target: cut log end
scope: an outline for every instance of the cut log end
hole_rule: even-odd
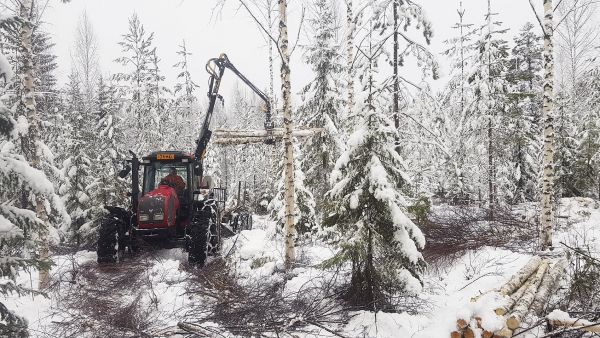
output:
[[[463,336],[465,338],[475,338],[475,334],[473,330],[469,327],[466,327],[468,328],[464,331]]]
[[[456,331],[452,331],[450,337],[453,338],[463,338],[463,336],[462,332]]]
[[[506,323],[508,328],[512,330],[514,330],[520,327],[521,323],[521,320],[515,316],[511,315],[511,316],[507,318]]]
[[[463,330],[468,326],[468,322],[466,320],[462,319],[458,319],[457,322],[457,328],[459,331]]]

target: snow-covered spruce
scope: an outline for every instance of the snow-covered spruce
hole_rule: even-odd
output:
[[[349,138],[347,151],[342,154],[331,177],[333,188],[327,193],[334,206],[333,212],[325,219],[326,232],[338,249],[337,254],[325,263],[326,266],[348,264],[352,265],[351,295],[356,303],[373,304],[377,307],[383,306],[390,295],[400,292],[418,293],[421,289],[422,279],[425,264],[420,251],[424,248],[425,240],[420,230],[404,213],[407,202],[401,191],[407,183],[403,161],[394,148],[394,143],[397,135],[391,120],[372,106],[368,106],[363,113],[363,119],[356,130]]]
[[[303,170],[306,174],[306,184],[314,195],[317,205],[320,209],[324,207],[324,196],[329,187],[329,175],[335,166],[335,162],[344,149],[344,144],[339,128],[343,102],[341,92],[342,85],[341,78],[343,69],[340,48],[335,40],[337,27],[335,22],[336,18],[334,9],[328,0],[318,0],[314,3],[313,14],[310,24],[314,34],[313,42],[307,47],[306,58],[307,63],[312,67],[315,77],[303,90],[304,103],[299,109],[298,114],[301,126],[315,128],[323,128],[318,137],[311,137],[306,139],[304,146]]]

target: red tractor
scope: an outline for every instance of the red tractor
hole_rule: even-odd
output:
[[[226,55],[222,54],[219,58],[210,59],[206,68],[209,73],[209,105],[200,135],[196,142],[196,149],[193,154],[180,151],[155,151],[139,160],[133,153],[126,166],[118,175],[123,178],[132,173],[131,204],[127,209],[114,206],[105,206],[109,213],[102,218],[98,233],[97,258],[99,263],[116,262],[125,251],[136,252],[141,241],[155,239],[160,242],[171,241],[182,244],[188,251],[188,259],[191,264],[204,265],[207,255],[219,252],[221,240],[221,220],[219,204],[224,205],[226,193],[224,189],[214,188],[211,177],[203,175],[203,163],[207,147],[211,136],[210,123],[217,100],[222,99],[218,92],[225,69],[231,70],[264,101],[266,114],[265,128],[268,132],[273,130],[269,100],[267,96],[247,79],[231,64]],[[140,171],[144,172],[140,183]]]

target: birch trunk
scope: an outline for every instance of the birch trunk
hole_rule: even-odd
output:
[[[23,50],[21,55],[23,62],[22,78],[21,78],[23,90],[21,101],[29,126],[27,136],[21,138],[21,143],[28,160],[35,169],[41,169],[41,162],[38,151],[39,127],[39,123],[37,115],[35,97],[35,76],[34,72],[32,35],[34,26],[32,21],[33,5],[32,0],[22,0],[20,3],[20,17],[22,21],[20,34],[20,38]],[[36,204],[35,207],[36,215],[41,221],[43,225],[39,235],[39,258],[42,260],[47,260],[49,256],[48,233],[48,215],[44,203],[44,199],[39,196],[35,197]],[[39,288],[44,289],[48,286],[49,280],[49,274],[47,270],[39,270]]]
[[[393,50],[393,60],[394,64],[393,69],[393,74],[394,78],[393,83],[393,91],[394,89],[393,98],[393,105],[394,125],[397,131],[400,127],[399,104],[399,92],[400,88],[399,83],[399,69],[398,62],[399,40],[399,31],[398,4],[398,0],[394,0],[393,5],[394,24],[393,43],[394,43]],[[396,143],[396,147],[398,147],[399,140],[397,136]]]
[[[347,25],[346,46],[346,57],[347,87],[347,117],[351,115],[354,109],[354,72],[353,68],[354,56],[354,51],[353,47],[355,26],[354,22],[353,5],[352,0],[346,0],[347,11],[346,12]]]
[[[492,101],[495,95],[495,88],[493,88],[492,69],[491,70],[492,54],[491,50],[492,46],[492,23],[491,0],[488,0],[487,26],[488,30],[487,41],[487,63],[489,93],[490,97],[488,99],[488,113],[489,117],[488,124],[488,182],[489,216],[490,221],[494,219],[494,210],[496,203],[496,171],[494,153],[494,144],[493,140],[494,136],[493,131],[494,126],[495,108]]]
[[[544,61],[544,82],[543,105],[544,146],[543,155],[543,171],[542,194],[541,206],[542,250],[553,250],[552,236],[554,217],[554,208],[553,203],[555,172],[554,161],[554,91],[554,80],[553,15],[553,7],[552,0],[543,0],[544,10],[544,51],[543,55]]]
[[[291,268],[295,260],[295,239],[296,235],[295,222],[295,194],[293,141],[293,125],[291,105],[290,58],[287,21],[287,0],[278,0],[279,10],[279,39],[281,55],[281,79],[283,107],[284,133],[285,161],[284,169],[285,171],[285,265],[287,271]]]

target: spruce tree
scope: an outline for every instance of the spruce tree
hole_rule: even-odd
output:
[[[510,90],[508,106],[502,125],[506,126],[507,131],[504,141],[511,147],[509,158],[515,169],[513,198],[510,203],[517,203],[536,200],[539,193],[538,185],[541,166],[541,104],[542,82],[541,76],[542,62],[542,38],[533,31],[534,25],[528,22],[521,30],[518,36],[514,38],[515,46],[512,50],[512,55],[508,63],[507,78],[509,82]]]
[[[314,79],[303,89],[304,104],[299,109],[300,122],[304,127],[319,128],[323,129],[319,136],[307,139],[303,149],[304,157],[302,161],[304,165],[302,169],[306,174],[306,184],[314,195],[320,211],[323,207],[324,195],[329,188],[328,179],[337,159],[343,150],[344,146],[339,128],[340,124],[340,115],[343,104],[341,91],[343,87],[341,81],[343,67],[341,63],[342,57],[339,51],[340,47],[335,39],[337,30],[335,12],[329,1],[325,0],[318,0],[314,3],[313,16],[310,22],[314,35],[312,44],[307,47],[306,61],[311,67],[315,75]]]
[[[0,247],[0,276],[4,280],[0,285],[0,295],[5,296],[16,293],[24,295],[33,291],[17,284],[15,280],[18,273],[24,270],[36,269],[44,272],[51,267],[41,242],[45,240],[49,230],[48,220],[40,218],[41,210],[35,210],[34,206],[44,208],[44,212],[50,214],[50,220],[55,224],[60,221],[67,223],[69,218],[60,219],[56,217],[56,211],[60,212],[62,206],[52,184],[42,171],[31,166],[21,147],[22,137],[31,137],[27,130],[16,130],[17,126],[28,123],[26,116],[18,115],[13,103],[15,98],[5,94],[12,92],[13,75],[21,75],[22,68],[11,69],[8,59],[0,52],[0,98],[0,169]],[[15,312],[10,310],[0,301],[0,316],[2,320],[0,327],[0,336],[13,337],[28,337],[27,322]],[[17,25],[13,18],[0,18],[0,29],[5,29],[7,25]],[[43,204],[33,204],[38,200],[43,201]]]
[[[474,51],[477,55],[468,81],[474,89],[475,101],[473,107],[477,129],[480,130],[478,140],[481,144],[485,144],[485,161],[480,165],[486,168],[487,172],[484,177],[487,184],[487,203],[490,210],[489,218],[493,218],[493,210],[499,204],[503,204],[512,198],[514,170],[506,160],[505,154],[502,148],[498,147],[502,134],[508,131],[500,131],[500,119],[504,112],[506,104],[507,82],[505,78],[507,61],[509,55],[508,42],[503,38],[507,30],[501,26],[502,22],[494,21],[493,17],[498,14],[492,12],[488,1],[488,10],[485,17],[485,23],[480,28],[480,34]]]
[[[83,94],[77,76],[73,73],[69,78],[69,82],[67,86],[66,115],[70,128],[70,137],[66,146],[68,155],[63,162],[63,177],[64,181],[59,190],[72,221],[68,235],[70,239],[79,244],[92,233],[88,231],[93,219],[99,211],[99,201],[94,200],[90,185],[93,181],[92,160],[89,154],[90,149],[96,145],[88,143],[95,138],[94,129],[89,127],[95,123],[91,113],[86,113]]]
[[[350,263],[352,267],[350,298],[356,303],[380,309],[388,305],[392,297],[402,292],[416,293],[420,291],[425,263],[420,251],[424,248],[425,240],[420,230],[404,213],[408,204],[405,194],[409,184],[403,160],[396,150],[397,131],[392,120],[385,114],[385,103],[378,101],[380,88],[376,84],[377,59],[380,55],[369,32],[369,49],[364,52],[366,60],[361,77],[366,98],[361,112],[355,118],[357,122],[355,130],[349,138],[346,151],[340,156],[331,175],[332,189],[327,193],[333,204],[332,212],[325,222],[329,236],[338,249],[333,258],[325,262],[325,266]]]
[[[98,82],[96,104],[96,130],[98,142],[98,146],[95,153],[97,154],[94,160],[94,171],[97,178],[97,183],[94,190],[96,198],[100,205],[122,205],[126,202],[124,199],[125,193],[127,188],[124,181],[117,179],[117,173],[121,168],[123,160],[128,156],[123,148],[124,137],[123,124],[121,112],[122,105],[118,102],[117,95],[117,91],[113,84],[109,82],[105,82],[103,77],[100,77]]]
[[[155,99],[151,91],[155,86],[157,76],[154,65],[156,55],[153,46],[154,33],[148,34],[135,12],[129,20],[128,32],[122,36],[123,40],[119,42],[123,56],[114,60],[126,68],[127,72],[114,74],[113,78],[119,86],[119,97],[127,102],[125,123],[127,128],[134,133],[125,146],[138,153],[146,153],[152,147],[149,143],[153,140],[148,136],[155,135],[159,121],[158,116],[151,114],[157,112],[153,106]]]

